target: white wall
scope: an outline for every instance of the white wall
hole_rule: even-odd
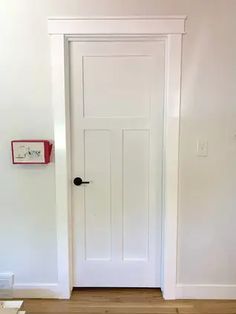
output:
[[[179,227],[178,256],[178,282],[185,284],[236,284],[236,240],[235,231],[236,213],[235,206],[236,166],[236,91],[236,42],[235,38],[236,20],[236,0],[231,0],[99,0],[0,0],[0,170],[0,272],[11,271],[15,273],[16,283],[53,283],[57,282],[55,197],[54,180],[54,165],[23,167],[11,165],[10,154],[10,139],[37,138],[53,139],[50,76],[50,60],[49,39],[47,33],[47,16],[140,15],[169,15],[184,14],[188,15],[186,29],[188,34],[184,37],[182,105],[181,118]],[[198,138],[209,139],[209,156],[204,158],[196,157],[196,142]]]

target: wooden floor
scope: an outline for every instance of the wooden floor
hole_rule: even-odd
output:
[[[24,308],[27,312],[27,314],[51,313],[67,314],[71,313],[112,314],[126,314],[124,313],[151,314],[155,313],[162,314],[194,314],[198,313],[211,314],[236,314],[236,301],[196,300],[170,301],[164,301],[161,294],[160,290],[154,289],[83,289],[74,291],[70,300],[24,300]]]

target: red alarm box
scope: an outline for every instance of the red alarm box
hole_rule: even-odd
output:
[[[47,140],[14,140],[11,142],[12,154],[12,160],[13,164],[47,164],[50,162],[50,158],[52,149],[52,144]]]

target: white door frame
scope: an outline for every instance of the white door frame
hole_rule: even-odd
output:
[[[54,116],[55,162],[56,192],[57,238],[58,298],[70,298],[72,286],[72,242],[71,203],[71,187],[72,181],[71,174],[70,143],[70,118],[68,60],[68,42],[82,38],[86,40],[93,40],[101,36],[111,40],[118,37],[136,38],[140,40],[151,40],[161,36],[165,41],[165,92],[164,115],[164,141],[163,164],[163,213],[162,286],[163,295],[165,299],[176,299],[177,247],[177,218],[178,206],[179,130],[180,108],[181,78],[182,36],[184,31],[186,16],[157,16],[153,17],[117,17],[95,18],[48,18],[48,30],[51,40],[52,86],[53,90],[52,97]]]

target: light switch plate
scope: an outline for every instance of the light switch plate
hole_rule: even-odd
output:
[[[208,140],[204,139],[199,139],[197,142],[197,156],[202,157],[207,157],[208,155]]]

